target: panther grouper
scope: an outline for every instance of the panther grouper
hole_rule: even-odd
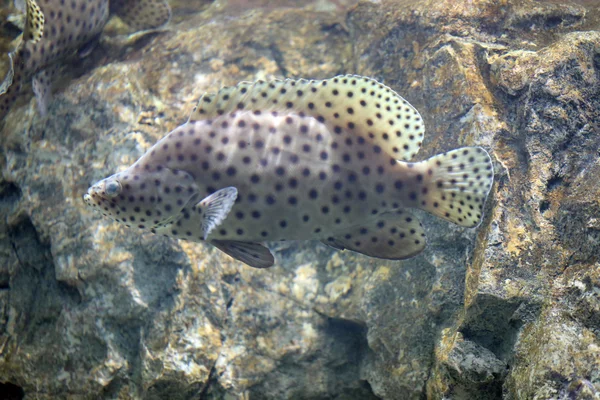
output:
[[[20,43],[15,52],[9,55],[9,72],[0,86],[0,117],[6,114],[20,93],[24,83],[30,79],[40,112],[45,114],[50,97],[53,80],[63,63],[73,57],[84,57],[92,50],[110,16],[117,15],[131,27],[139,30],[159,27],[169,21],[171,12],[166,0],[27,0],[15,2],[19,8],[23,8],[26,13],[25,27]]]
[[[391,89],[370,78],[349,75],[323,80],[285,80],[245,82],[202,97],[187,123],[167,134],[130,167],[93,185],[84,196],[85,203],[101,213],[127,225],[182,239],[208,242],[233,257],[253,267],[262,268],[273,265],[273,255],[259,242],[281,240],[319,240],[338,249],[347,249],[378,258],[403,259],[419,254],[426,246],[425,230],[408,208],[419,208],[461,226],[474,227],[480,223],[484,203],[493,183],[493,167],[488,153],[481,147],[466,147],[437,155],[425,161],[409,162],[417,153],[423,140],[424,126],[421,116],[410,104]]]

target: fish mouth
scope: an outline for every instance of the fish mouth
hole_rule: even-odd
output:
[[[98,206],[97,202],[95,201],[94,200],[91,193],[90,194],[90,189],[88,189],[87,193],[83,194],[82,199],[87,206],[91,208]]]
[[[91,208],[100,207],[105,202],[110,202],[114,201],[111,197],[106,195],[106,182],[107,178],[97,182],[93,185],[89,187],[87,191],[82,197],[83,201]]]
[[[109,201],[110,200],[100,194],[97,189],[97,185],[93,185],[95,186],[90,187],[84,195],[83,193],[82,199],[87,206],[93,209],[96,208],[101,207],[101,203],[105,201]]]

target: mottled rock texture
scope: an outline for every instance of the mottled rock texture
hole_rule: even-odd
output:
[[[600,7],[595,0],[572,2],[514,0],[430,1],[232,1],[173,2],[174,20],[165,31],[128,37],[115,22],[109,26],[99,48],[72,68],[70,76],[56,94],[46,119],[38,116],[34,99],[26,99],[3,120],[0,168],[0,389],[8,398],[47,399],[443,399],[599,399],[600,395],[600,37]],[[384,262],[310,243],[274,243],[277,265],[269,270],[252,270],[206,245],[179,242],[124,228],[86,210],[80,198],[90,183],[129,165],[165,133],[184,122],[201,93],[244,80],[277,77],[327,77],[340,73],[359,73],[380,79],[404,95],[423,115],[428,131],[419,159],[463,145],[484,145],[494,157],[497,177],[482,226],[471,231],[422,215],[430,241],[424,254],[404,262]]]

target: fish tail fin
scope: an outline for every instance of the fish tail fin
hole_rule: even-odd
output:
[[[493,183],[493,164],[489,155],[482,147],[465,147],[434,156],[427,160],[414,164],[414,169],[419,171],[417,178],[422,181],[421,193],[417,199],[419,208],[458,225],[468,227],[475,227],[480,223],[483,212],[483,207]]]

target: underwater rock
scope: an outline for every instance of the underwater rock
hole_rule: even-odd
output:
[[[453,1],[318,1],[296,8],[289,0],[275,6],[232,7],[239,2],[216,2],[191,12],[183,2],[172,2],[174,21],[164,32],[131,41],[109,26],[92,68],[80,68],[49,105],[46,118],[37,114],[35,101],[12,109],[5,119],[0,150],[0,391],[16,398],[227,399],[337,398],[342,399],[461,399],[596,398],[600,392],[600,221],[598,166],[600,90],[600,12],[593,1],[580,0],[568,6],[543,1],[477,0],[458,5]],[[417,160],[461,146],[483,145],[495,160],[496,180],[479,229],[469,231],[418,212],[429,238],[428,248],[416,258],[400,262],[378,260],[312,243],[271,243],[277,265],[264,271],[251,269],[207,246],[144,234],[90,214],[80,196],[109,170],[125,169],[167,132],[184,123],[201,94],[238,81],[287,77],[326,78],[340,73],[357,73],[381,80],[412,103],[426,121],[425,139]]]

